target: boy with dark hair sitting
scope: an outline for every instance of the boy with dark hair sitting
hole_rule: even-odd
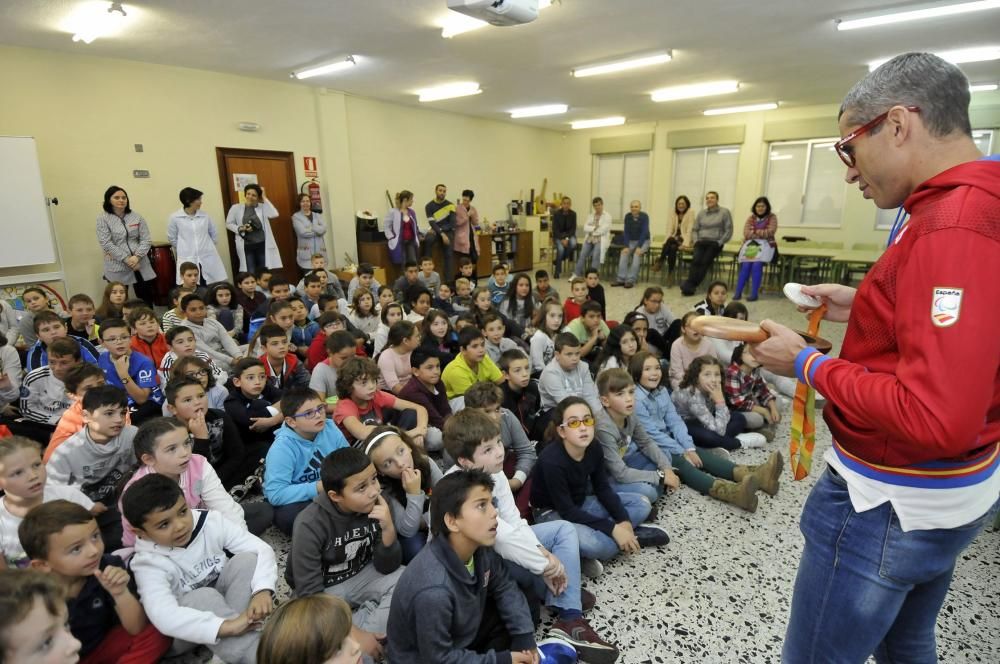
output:
[[[58,338],[51,342],[47,364],[31,371],[25,376],[20,389],[20,418],[4,418],[5,422],[14,434],[27,436],[44,444],[48,443],[55,427],[72,402],[66,392],[63,381],[70,370],[81,364],[81,348],[73,338]]]
[[[96,307],[92,298],[84,293],[78,293],[71,296],[67,304],[69,309],[70,316],[66,321],[68,335],[88,341],[95,345],[99,342],[98,333],[99,327],[95,319],[95,311]]]
[[[163,357],[171,350],[164,334],[160,329],[159,323],[153,310],[146,305],[132,310],[125,319],[133,333],[131,340],[131,349],[151,359],[155,367],[159,367]]]
[[[470,387],[465,394],[465,408],[478,411],[488,416],[499,428],[499,434],[504,447],[506,460],[503,469],[509,478],[510,492],[516,492],[521,489],[531,472],[537,459],[534,444],[530,441],[517,418],[513,413],[502,406],[503,393],[500,387],[493,383],[479,382]]]
[[[106,319],[100,329],[101,341],[105,349],[98,359],[98,366],[104,371],[107,384],[123,389],[127,394],[129,411],[137,424],[148,418],[159,416],[162,410],[163,396],[157,381],[156,368],[150,359],[140,353],[133,352],[131,345],[131,336],[127,324],[122,319]]]
[[[259,458],[264,455],[274,439],[274,432],[284,420],[280,410],[280,395],[276,389],[268,383],[263,363],[255,358],[245,358],[233,367],[232,386],[224,403],[224,409],[236,426],[244,445],[247,454]]]
[[[539,391],[543,410],[547,411],[553,408],[566,397],[577,396],[584,398],[595,412],[602,408],[594,381],[591,375],[588,364],[581,360],[581,342],[576,336],[568,332],[560,332],[554,339],[555,353],[552,360],[545,366],[539,378]]]
[[[348,446],[348,442],[332,420],[326,417],[325,404],[316,392],[308,388],[292,388],[282,397],[281,406],[284,423],[275,435],[274,441],[267,453],[263,488],[265,497],[274,508],[274,525],[286,534],[291,534],[295,517],[312,502],[318,491],[322,490],[320,479],[320,467],[323,459],[333,451]]]
[[[571,333],[582,343],[581,352],[581,357],[589,362],[594,360],[599,354],[611,331],[602,318],[602,309],[600,303],[593,300],[588,300],[581,305],[581,315],[568,323],[564,328],[564,332]]]
[[[502,374],[487,354],[484,335],[478,328],[471,326],[462,328],[458,334],[459,354],[445,368],[442,374],[442,381],[445,386],[449,400],[453,400],[464,395],[467,389],[475,383],[484,381],[498,383],[503,380]],[[452,408],[457,409],[454,402]]]
[[[423,447],[427,429],[427,411],[423,406],[377,388],[377,383],[380,373],[377,365],[371,359],[355,357],[347,361],[338,373],[337,382],[338,401],[333,413],[333,421],[340,427],[348,441],[357,446],[377,426],[383,424],[393,424],[406,431],[415,443]]]
[[[71,633],[67,625],[67,612],[65,604],[65,590],[48,575],[33,571],[0,569],[0,662],[32,662],[40,652],[46,654],[45,664],[76,664],[79,660],[80,643]]]
[[[425,438],[425,451],[439,451],[442,447],[442,432],[445,419],[451,416],[452,412],[446,394],[440,381],[441,371],[441,361],[439,356],[425,347],[419,347],[410,353],[411,378],[399,392],[399,396],[424,407],[428,415],[428,426]]]
[[[544,441],[544,420],[540,416],[540,396],[537,382],[531,379],[530,357],[520,349],[513,349],[503,353],[498,364],[505,380],[500,384],[503,393],[502,406],[510,411],[517,417],[530,440],[537,441]]]
[[[533,664],[539,662],[532,621],[527,602],[500,557],[492,548],[497,541],[498,513],[493,504],[493,480],[480,470],[453,473],[437,482],[431,500],[431,530],[434,537],[405,569],[395,589],[388,624],[388,658],[395,664],[426,664],[430,662],[510,662],[514,664]]]
[[[558,291],[550,285],[550,276],[547,270],[541,269],[535,272],[535,286],[533,294],[540,304],[549,299],[553,299],[557,302],[561,301]]]
[[[268,382],[272,386],[280,393],[294,387],[308,387],[310,380],[310,376],[303,363],[295,353],[289,352],[289,343],[287,334],[279,325],[272,323],[266,323],[260,327],[258,336],[263,354],[258,358],[264,366]]]
[[[133,483],[122,495],[122,511],[137,535],[135,552],[130,562],[144,608],[150,620],[162,634],[175,638],[174,650],[182,651],[202,643],[224,662],[253,662],[259,638],[259,627],[273,610],[273,598],[277,577],[275,553],[266,543],[218,513],[190,508],[178,483],[162,474],[150,474]]]
[[[570,642],[589,663],[615,662],[618,655],[617,648],[601,639],[583,617],[583,611],[593,606],[595,598],[581,588],[581,571],[579,542],[575,528],[567,521],[557,520],[532,526],[522,519],[504,475],[501,431],[494,419],[474,408],[467,408],[450,418],[445,428],[445,447],[457,464],[447,471],[446,476],[460,470],[478,470],[490,475],[494,483],[492,494],[498,514],[497,536],[495,550],[510,566],[510,572],[525,591],[552,607],[557,618],[550,632],[552,636]]]
[[[48,346],[57,339],[67,337],[67,327],[64,321],[52,310],[43,310],[34,315],[33,328],[38,340],[26,351],[25,366],[26,373],[32,371],[48,364]],[[75,337],[70,337],[78,346],[83,360],[92,363],[96,363],[99,354],[95,346],[86,339]]]
[[[353,448],[344,448],[332,452],[323,459],[320,473],[322,490],[295,519],[287,576],[297,598],[324,592],[343,598],[354,612],[351,636],[368,656],[377,657],[382,654],[381,642],[385,637],[393,590],[402,572],[402,555],[388,504],[382,494],[375,467],[363,451]]]
[[[47,464],[48,477],[51,482],[78,488],[93,501],[104,506],[105,510],[96,512],[106,546],[113,551],[121,547],[122,526],[115,498],[117,487],[131,470],[134,462],[133,440],[138,428],[126,424],[127,398],[123,390],[106,384],[88,390],[82,403],[85,427],[54,450]]]
[[[32,509],[19,526],[19,536],[33,568],[49,574],[65,588],[70,632],[81,642],[80,657],[84,663],[155,662],[170,648],[170,639],[164,637],[149,621],[136,595],[134,581],[120,557],[104,553],[106,549],[94,516],[82,506],[66,500],[54,500]]]
[[[374,266],[369,263],[359,263],[356,276],[352,278],[348,286],[347,301],[353,301],[354,293],[358,287],[363,287],[373,293],[377,293],[382,286],[374,277]]]

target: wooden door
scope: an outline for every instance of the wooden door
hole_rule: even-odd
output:
[[[294,285],[302,275],[296,260],[297,241],[290,215],[297,209],[298,189],[296,185],[293,152],[254,150],[216,147],[222,195],[227,213],[230,206],[239,203],[242,189],[237,190],[235,175],[255,175],[266,196],[278,211],[279,217],[270,220],[272,231],[279,249],[282,265],[280,273]],[[233,275],[239,270],[239,261],[235,246],[235,235],[227,230]]]

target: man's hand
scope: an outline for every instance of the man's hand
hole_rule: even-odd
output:
[[[703,463],[701,459],[696,450],[692,449],[693,450],[687,450],[684,452],[684,456],[688,461],[690,463],[697,468],[703,467]]]
[[[855,288],[837,284],[820,284],[812,286],[802,286],[802,293],[818,298],[828,306],[823,319],[834,322],[848,322],[854,298],[857,292]],[[811,310],[807,308],[799,307],[799,311],[806,312]]]
[[[772,320],[767,319],[761,322],[761,328],[769,334],[769,338],[758,344],[751,344],[751,350],[753,355],[763,367],[779,375],[786,376],[795,376],[794,361],[799,352],[806,347],[806,343],[798,333]]]
[[[404,490],[408,495],[417,495],[422,493],[422,475],[420,470],[415,468],[404,468],[402,472],[401,479]]]
[[[358,643],[363,652],[374,659],[379,659],[383,654],[383,649],[381,641],[385,639],[385,635],[366,631],[352,626],[350,634],[353,639]]]
[[[94,574],[99,583],[113,598],[117,598],[129,592],[128,587],[130,579],[130,575],[125,569],[111,565],[102,570],[98,569]]]
[[[273,596],[270,590],[263,590],[256,593],[252,598],[246,611],[248,619],[251,623],[259,623],[272,613],[274,606]]]
[[[615,525],[612,532],[612,536],[621,551],[628,554],[636,553],[640,550],[640,546],[634,532],[631,523],[626,520]]]

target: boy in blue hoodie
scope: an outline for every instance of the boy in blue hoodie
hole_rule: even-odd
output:
[[[348,443],[333,421],[326,417],[325,404],[314,390],[307,388],[291,388],[282,396],[281,407],[284,423],[278,430],[266,457],[263,489],[265,497],[274,508],[274,525],[287,535],[291,535],[296,516],[311,503],[317,494],[323,491],[320,474],[323,459],[334,450],[348,447]]]

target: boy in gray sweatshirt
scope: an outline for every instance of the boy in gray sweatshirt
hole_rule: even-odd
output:
[[[341,597],[351,606],[354,614],[351,635],[369,657],[376,658],[381,656],[393,592],[402,572],[402,554],[388,505],[382,495],[375,468],[365,453],[358,448],[342,448],[331,453],[323,460],[320,473],[323,491],[296,517],[292,534],[292,545],[286,575],[296,597],[325,592]]]

